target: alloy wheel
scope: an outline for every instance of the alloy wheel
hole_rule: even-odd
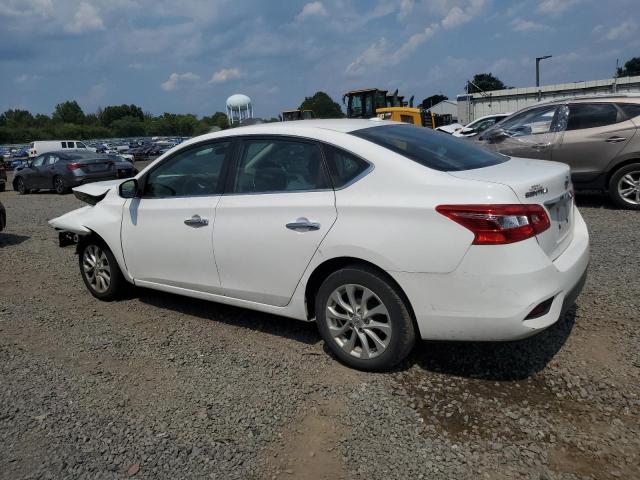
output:
[[[24,181],[22,178],[18,178],[17,183],[17,190],[20,194],[24,194],[26,191],[26,186]]]
[[[109,288],[111,284],[111,268],[108,259],[104,250],[97,245],[89,245],[84,251],[82,265],[85,277],[92,288],[99,293],[105,293]]]
[[[352,356],[364,360],[374,358],[382,354],[389,345],[392,333],[390,314],[387,308],[377,295],[368,288],[355,284],[346,284],[335,289],[329,297],[326,307],[325,317],[332,338],[341,349]]]
[[[63,179],[60,177],[56,177],[54,181],[54,188],[56,192],[60,194],[63,193],[65,188]]]
[[[617,187],[620,198],[629,203],[635,205],[640,205],[640,170],[636,171],[632,171],[625,174],[619,179]]]

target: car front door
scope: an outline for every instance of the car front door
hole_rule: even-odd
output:
[[[227,185],[227,191],[218,204],[214,229],[214,249],[224,294],[231,297],[277,306],[287,305],[302,275],[321,242],[336,221],[335,196],[326,172],[320,146],[315,142],[283,137],[263,137],[242,139]]]
[[[127,201],[124,206],[121,234],[122,245],[127,269],[134,279],[142,285],[147,283],[209,293],[220,293],[220,282],[213,251],[213,229],[216,205],[219,201],[224,181],[224,169],[231,150],[229,141],[203,143],[180,150],[147,173],[139,182],[140,188],[139,196]]]
[[[594,180],[597,176],[604,172],[611,161],[621,152],[636,133],[638,127],[613,103],[576,103],[569,105],[569,114],[566,129],[558,146],[554,151],[553,160],[565,163],[571,167],[572,175],[577,182]]]
[[[557,106],[544,106],[526,110],[507,119],[495,127],[491,128],[481,135],[489,148],[509,156],[551,160],[553,150],[557,143],[557,134],[554,127],[554,119]]]
[[[33,159],[29,164],[24,170],[26,174],[24,177],[27,188],[32,189],[37,189],[44,188],[44,178],[45,168],[44,164],[47,156],[48,155],[44,154]]]

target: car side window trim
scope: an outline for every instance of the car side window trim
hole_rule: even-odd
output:
[[[228,196],[251,195],[293,194],[300,193],[319,192],[334,191],[329,170],[327,166],[324,150],[321,142],[311,138],[293,136],[289,135],[245,135],[236,137],[237,144],[234,150],[234,159],[230,162],[223,195]],[[260,192],[235,192],[235,181],[240,164],[241,157],[247,142],[258,142],[260,141],[276,141],[305,143],[315,145],[320,149],[321,167],[327,180],[327,188],[318,189],[318,188],[302,190],[284,190]]]
[[[347,188],[366,176],[376,168],[371,162],[356,154],[351,151],[330,143],[320,142],[322,148],[322,152],[323,158],[325,162],[325,166],[328,167],[327,162],[327,154],[326,149],[330,147],[339,150],[343,151],[357,158],[366,163],[368,167],[349,181],[343,185],[339,187],[337,187],[333,184],[333,180],[329,174],[330,183],[332,184],[334,191],[338,191],[343,190]]]
[[[207,196],[219,196],[223,194],[230,161],[232,159],[235,146],[235,137],[220,137],[220,138],[204,140],[188,146],[173,153],[154,166],[141,177],[138,180],[138,191],[141,193],[139,198],[147,200],[164,199],[193,198],[195,195],[186,195],[161,197],[145,196],[143,193],[146,189],[148,177],[156,170],[177,156],[194,149],[202,148],[204,146],[214,146],[220,143],[229,143],[228,151],[225,156],[216,188],[217,193],[209,195],[201,195],[202,197]]]

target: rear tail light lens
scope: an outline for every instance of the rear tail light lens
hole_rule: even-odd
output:
[[[72,162],[74,163],[69,163],[66,165],[68,170],[72,171],[78,169],[82,167],[82,164],[81,164],[77,162]]]
[[[475,236],[473,244],[478,245],[489,245],[513,243],[527,239],[541,233],[550,227],[550,220],[544,208],[540,205],[504,204],[497,204],[493,205],[439,205],[435,210],[473,232]]]

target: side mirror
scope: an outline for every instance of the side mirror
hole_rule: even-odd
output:
[[[464,134],[469,134],[474,133],[476,132],[475,128],[471,127],[465,127],[461,129],[460,132]]]
[[[496,142],[504,139],[508,137],[509,135],[502,128],[498,128],[494,130],[492,130],[484,134],[483,138],[486,140],[490,142]]]
[[[124,182],[119,185],[119,195],[123,198],[127,199],[131,198],[135,198],[138,194],[138,184],[137,179],[133,178]]]

